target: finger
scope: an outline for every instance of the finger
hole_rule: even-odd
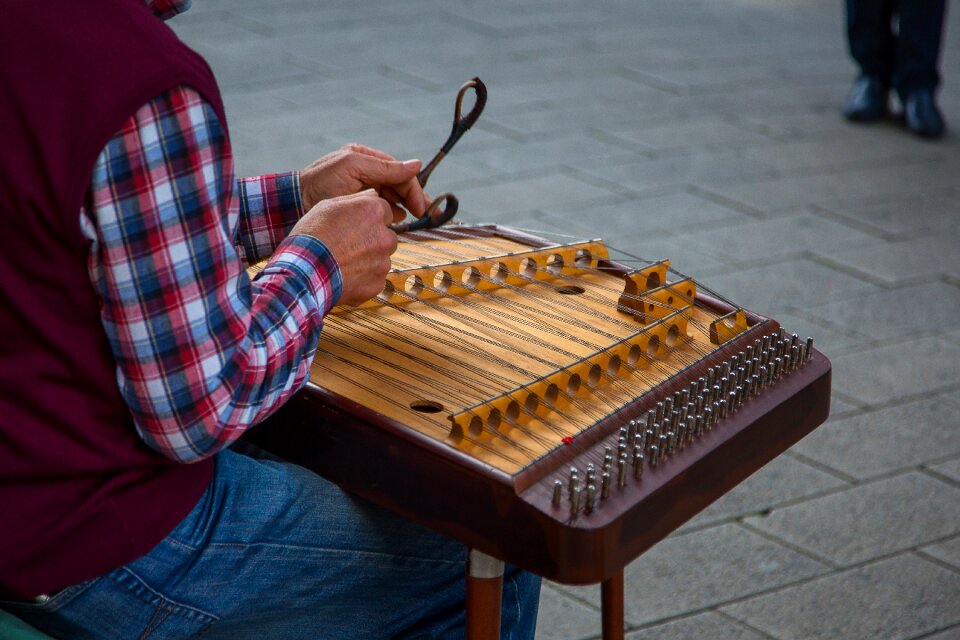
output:
[[[421,165],[420,160],[410,160],[403,162],[395,160],[389,160],[362,154],[355,154],[349,158],[350,165],[349,169],[355,178],[359,180],[364,184],[375,188],[384,185],[395,185],[403,183],[416,177]]]
[[[388,226],[394,222],[394,218],[393,205],[381,198],[377,198],[382,210],[384,225]]]
[[[418,180],[415,177],[401,184],[392,185],[392,189],[396,192],[401,199],[404,206],[416,217],[420,217],[424,212],[429,204],[429,201],[424,192]]]
[[[396,161],[396,158],[386,152],[358,143],[350,143],[344,147],[344,149],[365,155],[366,155],[389,161]]]
[[[421,165],[420,160],[412,160],[404,162],[384,160],[370,156],[358,155],[353,157],[355,176],[362,184],[381,189],[388,186],[392,188],[400,197],[404,206],[414,215],[420,217],[427,206],[421,186],[416,177]]]
[[[392,217],[391,223],[400,223],[405,219],[407,214],[406,210],[396,205],[391,203]]]
[[[402,204],[403,200],[401,196],[391,187],[387,186],[380,188],[380,196],[385,199],[392,204]]]

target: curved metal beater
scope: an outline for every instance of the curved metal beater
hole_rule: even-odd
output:
[[[450,151],[465,132],[472,127],[481,114],[486,104],[487,92],[484,83],[476,76],[460,88],[456,99],[454,120],[451,132],[445,143],[433,158],[419,173],[417,178],[420,185],[425,186],[432,172],[440,162]],[[398,233],[436,228],[451,220],[458,210],[458,200],[452,193],[446,192],[434,198],[421,217],[411,222],[390,225],[390,229]],[[475,93],[475,104],[466,116],[462,116],[462,105],[465,94],[471,88]],[[438,215],[434,215],[443,203],[447,204]]]

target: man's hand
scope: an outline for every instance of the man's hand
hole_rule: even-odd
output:
[[[402,162],[381,151],[358,144],[350,144],[316,161],[301,171],[300,178],[304,209],[309,212],[317,203],[326,199],[355,194],[365,189],[373,189],[389,203],[393,213],[392,221],[401,222],[406,214],[401,205],[418,218],[426,209],[428,202],[416,177],[421,165],[419,159]]]
[[[291,230],[290,235],[305,234],[318,238],[329,248],[340,267],[343,283],[342,293],[339,303],[357,305],[378,294],[383,288],[386,276],[391,266],[390,257],[397,247],[397,235],[386,226],[395,219],[390,204],[371,189],[356,194],[322,200],[308,211]]]

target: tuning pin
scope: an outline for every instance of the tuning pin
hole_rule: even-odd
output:
[[[563,482],[559,479],[554,481],[552,503],[555,506],[559,506],[561,502],[562,496],[563,486]]]
[[[588,484],[586,488],[586,492],[584,508],[585,513],[591,513],[593,509],[597,492],[596,486],[593,484]]]

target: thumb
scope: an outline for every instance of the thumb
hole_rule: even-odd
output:
[[[404,162],[391,160],[386,160],[369,156],[361,156],[357,158],[358,163],[356,168],[357,176],[364,184],[376,186],[401,184],[416,176],[421,166],[421,160],[409,160]]]

